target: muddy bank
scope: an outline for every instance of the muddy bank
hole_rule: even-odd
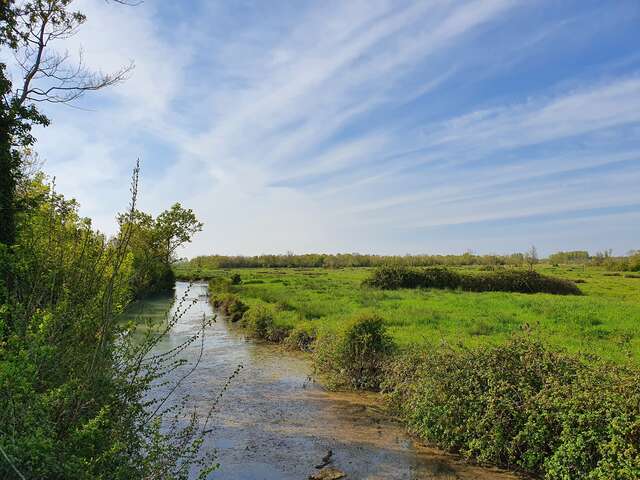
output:
[[[403,427],[387,418],[379,406],[375,396],[359,393],[336,393],[326,391],[310,377],[310,364],[303,354],[285,351],[277,345],[259,344],[246,339],[241,331],[224,321],[218,319],[207,331],[202,360],[198,369],[184,382],[182,390],[191,396],[191,401],[206,411],[226,380],[240,364],[244,366],[223,397],[213,420],[213,438],[205,447],[217,449],[221,468],[209,477],[231,480],[304,479],[318,471],[314,466],[324,464],[341,470],[351,479],[513,479],[517,477],[505,472],[467,465],[453,457],[417,444],[404,432]],[[157,349],[164,350],[174,347],[199,328],[203,316],[210,317],[214,315],[207,300],[206,284],[195,284],[188,295],[197,301]],[[159,300],[149,305],[148,313],[158,315],[161,310]],[[187,284],[179,281],[175,289],[178,297],[184,294]],[[186,354],[194,359],[199,347],[195,346]],[[143,304],[140,311],[146,313]]]

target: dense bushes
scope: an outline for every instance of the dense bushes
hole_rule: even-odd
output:
[[[235,323],[240,320],[249,308],[237,295],[230,293],[222,293],[213,297],[211,300],[212,305],[219,310],[228,318]]]
[[[389,362],[383,387],[393,407],[422,439],[479,461],[515,467],[553,479],[640,479],[640,389],[638,371],[581,359],[552,351],[534,341],[519,339],[504,345],[465,350],[455,350],[445,347],[408,353]]]
[[[391,337],[387,333],[382,318],[373,313],[364,312],[348,320],[339,332],[323,333],[316,342],[314,354],[314,362],[318,371],[326,375],[330,384],[334,386],[344,385],[359,389],[378,389],[382,378],[383,365],[394,348]]]
[[[294,350],[308,351],[312,351],[316,337],[315,329],[307,324],[295,325],[289,332],[288,335],[285,339],[284,342],[287,347]]]
[[[139,258],[134,256],[133,259],[133,268],[134,274],[130,282],[131,288],[135,298],[139,299],[159,295],[165,295],[171,293],[175,285],[176,277],[171,267],[161,262],[150,262],[143,266]]]
[[[131,288],[135,298],[140,299],[151,295],[172,293],[176,277],[172,268],[172,263],[176,260],[175,251],[183,244],[189,242],[192,236],[201,230],[202,226],[190,209],[185,209],[177,202],[169,210],[165,210],[155,218],[148,214],[137,210],[129,214],[119,216],[118,220],[121,230],[128,232],[127,244],[133,261],[134,273],[130,282]]]
[[[258,305],[248,310],[242,319],[242,326],[245,327],[250,335],[257,338],[264,339],[268,337],[274,326],[273,311],[265,305]]]
[[[458,289],[466,291],[478,292],[497,291],[527,293],[547,293],[565,295],[578,295],[582,293],[574,283],[568,280],[542,275],[534,271],[511,270],[487,271],[476,273],[462,273],[439,267],[419,269],[400,266],[384,266],[375,270],[370,278],[365,281],[365,285],[384,289],[417,288]]]
[[[216,293],[225,293],[232,292],[233,288],[232,287],[232,282],[229,278],[221,276],[216,276],[209,280],[208,284],[209,292]]]
[[[475,292],[496,291],[528,293],[546,293],[562,295],[581,295],[582,293],[573,281],[544,275],[531,271],[506,270],[504,271],[487,273],[483,274],[472,274],[460,275],[461,280],[460,287],[462,290]]]
[[[204,476],[213,466],[211,455],[199,451],[205,434],[199,421],[178,397],[165,404],[168,389],[175,384],[166,374],[180,364],[177,347],[172,355],[148,355],[163,336],[152,332],[133,336],[134,328],[120,324],[119,317],[131,299],[132,280],[138,272],[129,242],[132,237],[131,222],[127,222],[115,238],[109,239],[92,229],[90,221],[79,216],[77,203],[56,193],[44,183],[44,177],[39,175],[24,184],[21,200],[30,206],[18,215],[15,245],[0,245],[0,479],[133,479],[166,478],[185,479],[200,466]],[[134,216],[135,195],[127,217]]]

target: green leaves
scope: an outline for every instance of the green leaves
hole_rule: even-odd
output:
[[[534,271],[510,270],[493,271],[474,273],[461,273],[442,267],[414,268],[397,265],[382,266],[375,270],[369,279],[365,280],[364,285],[376,288],[387,289],[413,288],[457,289],[473,292],[483,292],[494,291],[528,293],[547,293],[565,295],[580,295],[581,291],[574,283],[568,280],[542,275]]]
[[[189,242],[194,234],[200,231],[203,225],[196,218],[192,210],[184,208],[177,202],[169,209],[161,213],[155,219],[149,214],[136,210],[125,215],[120,215],[118,219],[121,231],[126,232],[129,237],[128,245],[132,254],[135,273],[132,279],[132,286],[133,294],[137,299],[156,294],[171,292],[175,282],[175,277],[172,270],[171,265],[175,259],[175,251],[185,243]]]
[[[639,371],[631,367],[617,366],[591,359],[584,359],[548,349],[540,343],[523,338],[517,338],[504,345],[462,349],[443,347],[432,350],[418,350],[396,359],[389,366],[383,387],[394,407],[421,438],[479,461],[519,468],[552,479],[636,479],[640,474],[640,401]]]
[[[317,369],[328,377],[330,385],[335,386],[346,385],[356,389],[377,390],[382,379],[384,362],[388,359],[395,347],[391,338],[388,334],[382,318],[375,313],[364,311],[349,319],[338,332],[322,331],[316,342],[314,352],[314,362]]]

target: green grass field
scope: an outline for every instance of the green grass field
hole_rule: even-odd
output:
[[[361,282],[370,275],[371,269],[253,269],[192,271],[177,269],[178,277],[199,276],[208,278],[238,273],[243,281],[233,289],[249,305],[265,302],[277,305],[276,323],[282,326],[300,326],[311,331],[336,328],[345,318],[362,309],[374,310],[382,316],[397,345],[403,347],[413,344],[437,345],[443,342],[470,346],[504,341],[517,332],[526,332],[553,347],[561,347],[570,352],[592,354],[617,362],[640,363],[640,279],[606,272],[592,267],[556,267],[541,265],[536,268],[540,273],[583,282],[578,284],[584,296],[564,296],[545,294],[525,294],[496,292],[476,293],[441,290],[404,290],[386,291],[362,287]]]

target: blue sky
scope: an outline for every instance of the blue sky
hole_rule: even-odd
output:
[[[183,254],[248,254],[296,252],[432,253],[525,251],[532,243],[543,253],[565,249],[612,250],[620,254],[640,246],[640,7],[639,1],[379,1],[147,1],[133,9],[97,0],[77,1],[90,20],[65,47],[74,53],[81,45],[89,65],[107,72],[134,59],[136,67],[127,83],[83,99],[76,107],[48,109],[54,125],[40,132],[38,149],[61,191],[77,198],[101,230],[115,231],[114,214],[126,207],[130,171],[137,157],[142,161],[141,207],[156,214],[176,201],[194,209],[206,226]]]

